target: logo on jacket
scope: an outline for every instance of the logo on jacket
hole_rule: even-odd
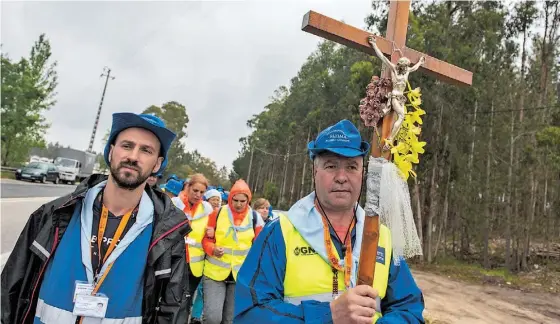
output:
[[[376,260],[378,263],[385,264],[385,248],[383,247],[378,247],[377,253]]]
[[[294,251],[295,256],[304,255],[302,256],[309,255],[313,255],[318,253],[312,248],[308,246],[303,246],[305,247],[296,247],[294,250]]]

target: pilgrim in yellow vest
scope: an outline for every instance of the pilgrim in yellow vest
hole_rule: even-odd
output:
[[[286,247],[286,272],[284,280],[284,300],[293,304],[298,304],[306,300],[314,300],[322,302],[329,302],[333,300],[332,292],[333,274],[331,267],[322,257],[313,250],[285,215],[280,215],[280,223]],[[378,248],[378,252],[383,251],[385,253],[378,253],[377,261],[375,267],[375,274],[373,286],[379,293],[378,302],[385,297],[388,281],[392,247],[390,231],[387,227],[381,224]],[[339,294],[345,291],[344,273],[339,271],[338,276]],[[376,312],[372,323],[382,316],[381,312]],[[357,265],[356,261],[353,266]]]
[[[188,250],[189,260],[188,260],[192,274],[197,277],[201,277],[203,272],[205,256],[205,253],[201,243],[204,236],[209,213],[211,208],[207,210],[204,206],[205,202],[201,202],[196,209],[191,217],[189,217],[190,223],[192,230],[185,238],[185,242]]]
[[[247,255],[252,245],[255,234],[253,227],[252,214],[252,209],[248,208],[245,216],[240,226],[233,226],[233,218],[228,204],[219,209],[216,226],[215,233],[216,242],[214,246],[224,248],[224,254],[220,259],[207,254],[204,266],[204,275],[216,281],[224,281],[229,275],[231,271],[235,280],[237,279],[237,274]]]

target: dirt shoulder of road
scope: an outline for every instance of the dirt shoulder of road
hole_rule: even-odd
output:
[[[15,175],[14,172],[10,171],[0,171],[0,178],[3,179],[15,179]]]
[[[525,323],[560,323],[560,294],[547,292],[542,289],[530,289],[522,287],[513,287],[512,283],[503,285],[495,282],[483,283],[485,282],[474,283],[459,279],[450,274],[435,273],[416,269],[413,273],[417,283],[423,291],[425,302],[425,316],[429,324],[458,323],[514,323],[518,324]]]

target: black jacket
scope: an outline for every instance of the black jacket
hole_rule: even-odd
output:
[[[93,175],[80,184],[74,193],[57,199],[42,206],[32,214],[19,237],[14,249],[6,263],[1,275],[1,324],[33,323],[38,296],[45,269],[63,235],[69,223],[78,202],[84,198],[87,190],[108,178],[102,175]],[[163,193],[146,186],[146,192],[153,202],[154,208],[153,230],[144,277],[144,295],[142,309],[143,323],[186,323],[189,313],[187,308],[188,296],[188,266],[186,259],[184,236],[190,233],[191,229],[183,212],[176,208],[168,197]]]

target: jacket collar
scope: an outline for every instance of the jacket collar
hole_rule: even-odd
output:
[[[166,194],[158,190],[154,190],[150,186],[146,186],[145,192],[153,203],[154,210],[153,229],[150,248],[150,252],[148,258],[149,263],[152,264],[168,249],[174,245],[179,241],[183,241],[185,236],[192,231],[192,230],[183,212],[176,208]],[[73,193],[63,198],[59,199],[52,207],[54,211],[69,208],[71,211],[67,213],[53,213],[53,225],[63,224],[67,225],[71,217],[77,202],[81,201],[85,198],[87,191],[98,185],[100,183],[107,180],[108,176],[100,174],[95,174],[81,182]]]
[[[328,263],[330,262],[328,256],[325,244],[324,230],[322,216],[315,206],[315,192],[312,193],[296,202],[290,209],[287,214],[289,220],[308,244]],[[353,263],[351,280],[354,287],[356,283],[356,272],[360,255],[365,216],[365,210],[358,205],[356,211],[356,237],[352,251],[352,257]],[[340,261],[340,266],[344,266],[344,257]]]

